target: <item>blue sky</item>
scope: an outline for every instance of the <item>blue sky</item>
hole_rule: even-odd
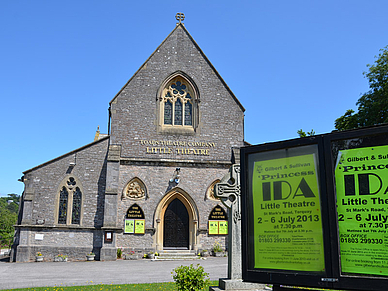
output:
[[[335,0],[317,1],[313,0],[221,1],[191,1],[69,0],[65,1],[39,0],[1,0],[0,5],[0,96],[3,109],[0,116],[3,131],[0,135],[0,196],[10,193],[22,194],[23,184],[17,181],[24,171],[91,142],[99,124],[102,133],[107,133],[108,103],[164,39],[175,27],[175,13],[185,12],[185,26],[245,108],[245,139],[252,144],[256,144],[298,137],[296,131],[301,128],[307,131],[314,129],[316,133],[327,133],[334,129],[334,121],[348,109],[356,109],[356,102],[360,95],[368,90],[368,83],[362,74],[374,60],[380,49],[388,45],[388,0]]]

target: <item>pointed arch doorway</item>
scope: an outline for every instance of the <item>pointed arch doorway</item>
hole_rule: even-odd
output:
[[[194,202],[190,195],[180,188],[175,188],[165,195],[161,200],[156,208],[155,217],[156,234],[155,238],[156,250],[181,249],[196,250],[196,236],[198,220],[198,212]]]
[[[184,204],[176,197],[174,200],[170,202],[164,214],[163,224],[163,245],[164,249],[189,249],[189,217],[188,212]]]

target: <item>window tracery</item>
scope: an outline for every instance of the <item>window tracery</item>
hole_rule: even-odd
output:
[[[81,186],[74,177],[71,176],[64,179],[60,185],[58,209],[58,224],[66,224],[81,225],[82,207],[82,193]]]
[[[169,81],[163,89],[161,93],[160,102],[161,126],[165,129],[170,128],[194,129],[197,122],[196,119],[198,108],[197,103],[198,103],[196,91],[190,82],[185,78],[178,75]]]

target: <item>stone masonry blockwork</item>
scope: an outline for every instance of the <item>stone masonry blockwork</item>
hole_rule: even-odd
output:
[[[182,247],[174,242],[170,232],[187,248],[193,251],[210,250],[216,242],[227,250],[227,235],[209,235],[208,222],[210,213],[215,206],[220,205],[226,211],[220,201],[209,198],[207,194],[210,186],[225,175],[232,164],[232,150],[244,146],[244,109],[237,99],[181,22],[177,25],[161,44],[110,102],[110,130],[109,135],[96,135],[96,140],[92,143],[24,172],[25,190],[22,197],[20,214],[11,255],[11,260],[20,262],[33,260],[36,252],[43,252],[46,260],[51,261],[59,252],[68,255],[70,260],[84,260],[86,253],[93,251],[99,260],[115,260],[117,248],[122,248],[126,252],[133,250],[139,254]],[[161,93],[169,81],[177,76],[189,84],[196,93],[193,97],[193,126],[168,126],[163,123],[163,117]],[[58,223],[60,189],[78,187],[82,193],[79,224],[72,224],[69,218],[62,224]],[[128,209],[135,203],[143,210],[145,218],[145,234],[124,233],[125,216]],[[123,196],[123,191],[130,181],[140,181],[145,188],[146,195],[141,198]],[[67,208],[68,218],[73,208],[70,201]],[[169,209],[169,205],[179,205],[180,209]],[[176,222],[180,229],[170,228]],[[181,203],[173,204],[176,198]]]

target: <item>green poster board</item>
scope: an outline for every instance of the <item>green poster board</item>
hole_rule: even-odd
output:
[[[209,235],[217,235],[219,232],[219,225],[218,221],[209,221]]]
[[[228,233],[228,222],[226,221],[220,221],[210,220],[209,223],[209,235],[227,235]]]
[[[124,233],[128,233],[143,234],[145,233],[145,220],[139,220],[129,219],[125,219],[125,222]]]
[[[124,233],[134,233],[135,229],[134,227],[135,223],[136,222],[132,219],[125,219],[125,222]]]
[[[339,234],[341,261],[341,272],[346,273],[371,274],[388,276],[388,153],[388,146],[379,146],[354,149],[340,151],[338,155],[335,171],[336,191]]]
[[[254,162],[252,182],[253,209],[255,222],[254,227],[254,268],[318,272],[324,272],[325,268],[320,200],[317,169],[315,154],[302,155]]]
[[[222,235],[227,235],[228,233],[228,222],[226,221],[219,221],[219,234]]]
[[[135,220],[135,234],[144,234],[145,232],[145,220]]]

